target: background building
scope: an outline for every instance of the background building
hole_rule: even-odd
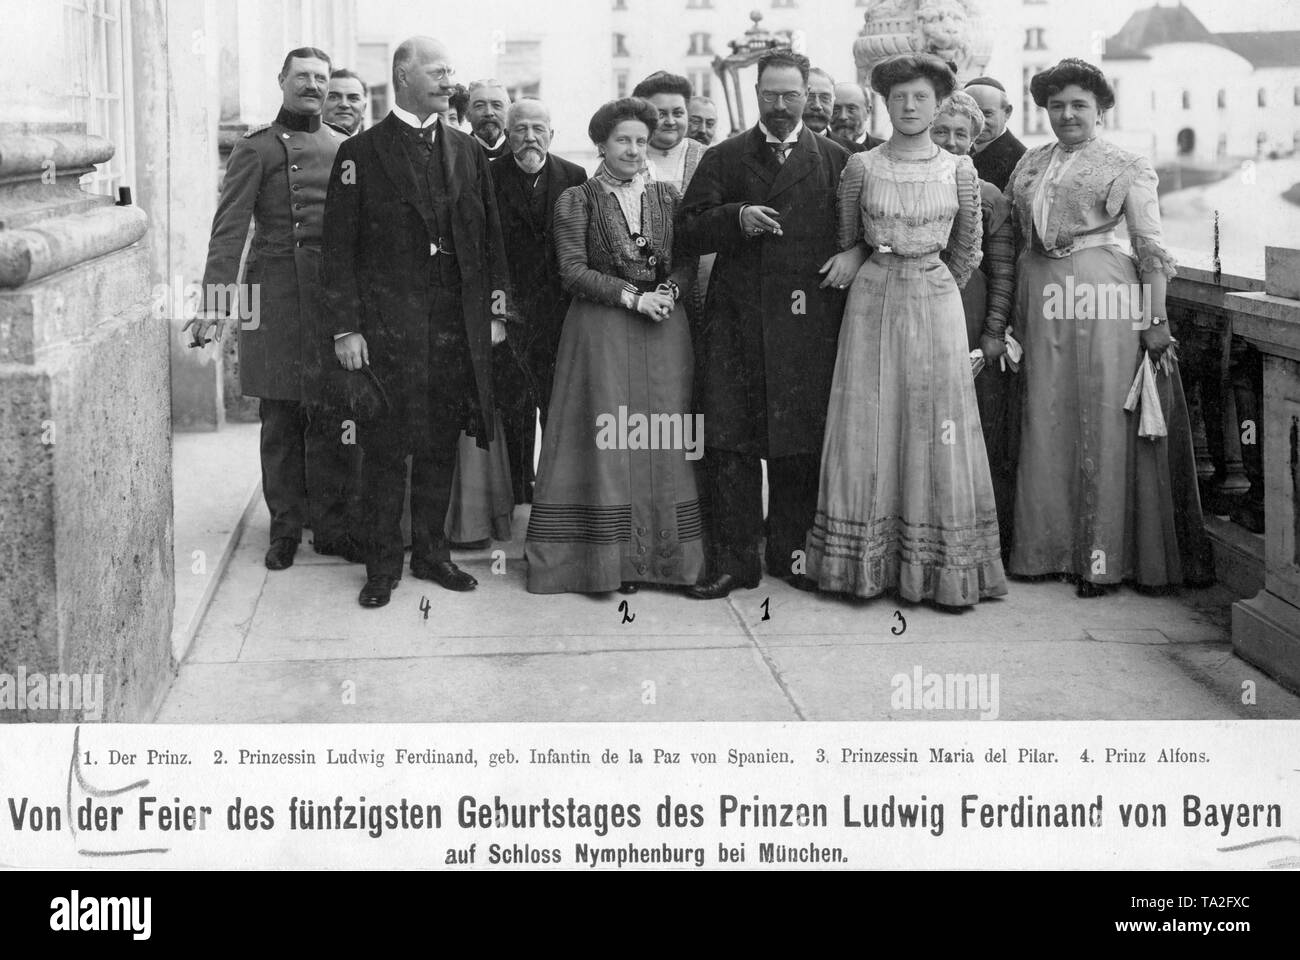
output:
[[[1209,31],[1191,9],[1181,4],[1175,7],[1155,6],[1135,12],[1118,32],[1107,39],[1102,65],[1120,92],[1120,105],[1111,121],[1118,140],[1159,162],[1173,160],[1205,163],[1300,150],[1300,30],[1278,30],[1270,33]]]

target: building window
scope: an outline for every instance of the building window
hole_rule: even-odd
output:
[[[1226,90],[1220,89],[1217,93],[1217,98],[1216,100],[1218,109],[1226,109]]]
[[[626,46],[626,35],[621,33],[613,33],[613,51],[612,55],[615,57],[626,57],[630,56]]]
[[[687,56],[712,56],[714,52],[711,47],[711,34],[704,32],[695,32],[690,35],[690,46],[687,52]]]
[[[1045,29],[1040,27],[1026,28],[1024,50],[1041,50],[1046,48],[1045,39]]]
[[[1184,90],[1181,95],[1182,110],[1190,110],[1190,91]]]
[[[710,70],[701,69],[689,71],[688,78],[692,87],[694,96],[712,97],[712,83],[713,75]]]
[[[1046,111],[1035,104],[1030,91],[1032,77],[1048,68],[1042,65],[1033,65],[1022,68],[1022,100],[1023,134],[1030,134],[1043,133],[1046,129]]]
[[[391,57],[389,45],[381,42],[375,43],[359,42],[357,46],[357,61],[354,69],[369,85],[370,112],[367,121],[369,126],[384,120],[390,110],[391,96],[388,80],[391,69]]]
[[[614,76],[615,98],[626,98],[629,94],[629,71],[625,70],[614,70]]]
[[[1264,88],[1259,88],[1257,95],[1257,103],[1260,108],[1266,107],[1266,92]]]
[[[116,149],[113,157],[82,177],[81,185],[89,191],[117,199],[119,188],[133,183],[134,139],[129,53],[129,26],[124,19],[130,8],[120,0],[64,0],[66,71],[71,80],[70,99],[74,121],[85,124],[86,134],[103,137],[113,143]]]
[[[500,45],[495,76],[501,79],[512,101],[524,96],[540,97],[541,71],[541,40],[504,40]]]

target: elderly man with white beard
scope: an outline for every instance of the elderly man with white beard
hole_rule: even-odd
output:
[[[512,288],[521,323],[503,349],[510,351],[513,362],[495,365],[502,380],[515,376],[518,386],[503,382],[497,394],[508,440],[513,479],[522,477],[526,494],[533,475],[533,448],[537,410],[545,427],[562,321],[568,309],[570,299],[561,286],[551,241],[554,204],[563,191],[588,180],[583,167],[548,152],[553,134],[550,112],[541,100],[524,98],[510,105],[505,117],[505,137],[510,152],[491,163]]]

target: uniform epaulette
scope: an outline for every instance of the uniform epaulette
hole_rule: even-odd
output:
[[[243,137],[248,138],[268,129],[273,125],[270,122],[251,127],[243,135]]]

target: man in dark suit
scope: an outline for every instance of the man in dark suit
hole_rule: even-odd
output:
[[[813,134],[802,123],[809,62],[801,55],[775,51],[760,60],[757,88],[761,119],[753,129],[715,145],[704,154],[676,216],[674,256],[717,254],[701,322],[695,332],[697,411],[704,414],[706,483],[711,503],[711,575],[689,592],[700,600],[724,597],[735,587],[756,587],[763,573],[758,546],[765,533],[767,572],[807,589],[801,565],[804,540],[816,509],[821,446],[846,287],[853,275],[837,259],[835,191],[849,154],[831,139]],[[762,513],[761,461],[767,460],[770,505],[766,525]]]
[[[358,599],[363,607],[386,605],[401,575],[404,548],[400,525],[405,487],[405,458],[411,454],[412,575],[454,590],[473,590],[477,581],[452,563],[444,531],[458,434],[467,428],[483,447],[492,439],[491,343],[504,338],[508,280],[495,195],[487,157],[469,136],[439,124],[439,113],[447,109],[453,71],[446,48],[436,40],[417,36],[402,43],[393,54],[393,85],[396,104],[386,120],[343,143],[335,160],[326,203],[323,271],[327,318],[339,364],[349,371],[368,365],[386,392],[389,408],[384,415],[359,425],[363,450],[362,484],[367,504],[366,583]]]
[[[815,133],[822,135],[830,135],[830,128],[835,98],[835,83],[829,72],[817,67],[810,67],[806,100],[802,120],[805,127]]]
[[[883,141],[870,135],[867,128],[871,114],[871,102],[864,88],[858,83],[844,82],[835,85],[830,131],[831,137],[851,153],[862,152],[880,145]]]
[[[367,85],[356,73],[345,68],[335,69],[331,74],[323,115],[324,121],[339,129],[348,136],[356,135],[363,128],[365,115],[369,105],[369,94]]]
[[[1005,190],[1011,174],[1027,148],[1006,128],[1013,109],[1001,82],[989,77],[980,77],[967,82],[964,88],[978,103],[985,118],[985,125],[973,146],[973,162],[980,179],[991,183],[1000,190]]]
[[[493,160],[509,154],[510,148],[505,136],[506,114],[511,102],[508,94],[499,80],[485,79],[472,82],[467,89],[466,100],[467,106],[463,120],[469,123],[474,138]]]
[[[503,384],[497,383],[499,405],[503,408],[513,476],[517,483],[522,476],[527,495],[533,476],[533,443],[538,409],[545,428],[561,328],[570,300],[561,285],[552,242],[553,213],[556,200],[565,189],[583,184],[588,176],[582,167],[548,152],[553,134],[549,110],[540,100],[525,98],[510,105],[506,119],[506,134],[511,154],[492,161],[491,172],[494,180],[511,283],[521,324],[512,331],[511,339],[500,350],[508,350],[522,381],[508,399]]]
[[[330,358],[328,344],[312,335],[319,310],[322,223],[329,172],[345,135],[322,121],[331,61],[324,52],[309,47],[289,51],[279,76],[283,103],[274,121],[249,130],[232,148],[213,223],[203,284],[211,310],[193,322],[196,341],[215,325],[218,342],[228,312],[213,294],[234,290],[251,222],[255,228],[242,278],[257,310],[239,325],[240,384],[243,395],[260,398],[262,487],[271,518],[270,543],[264,562],[271,571],[292,566],[304,525],[311,524],[316,552],[359,562],[360,550],[352,538],[348,504],[356,446],[345,443],[339,419],[323,407],[320,378]]]

